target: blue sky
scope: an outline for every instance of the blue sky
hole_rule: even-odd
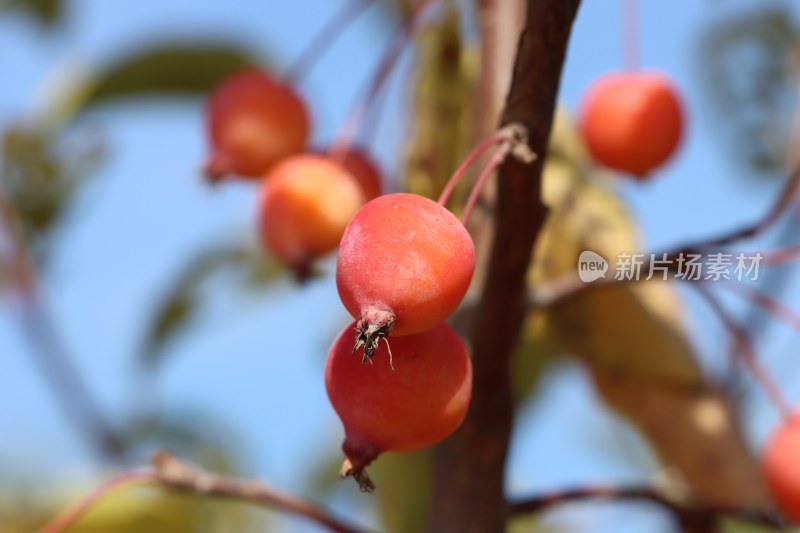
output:
[[[79,197],[69,222],[60,230],[52,264],[44,276],[48,302],[92,391],[112,419],[132,410],[130,377],[152,308],[185,261],[210,241],[253,235],[254,190],[246,184],[207,189],[196,172],[206,150],[201,100],[139,102],[105,109],[86,116],[76,128],[97,127],[106,137],[111,157]],[[304,492],[303,461],[339,446],[342,431],[323,391],[322,364],[328,342],[347,319],[330,275],[300,288],[281,282],[262,295],[219,303],[186,335],[173,344],[158,379],[159,398],[169,413],[200,411],[224,422],[242,442],[248,472],[295,492]],[[212,37],[242,43],[287,65],[339,3],[328,0],[239,0],[235,2],[152,1],[119,3],[96,0],[71,1],[65,27],[50,34],[24,18],[0,17],[0,65],[6,74],[0,82],[0,127],[40,107],[44,83],[65,67],[101,65],[128,51],[168,38]],[[770,201],[770,188],[741,187],[704,114],[692,60],[699,33],[715,19],[747,2],[682,2],[641,1],[642,65],[669,71],[684,92],[689,120],[686,139],[676,159],[648,184],[621,184],[622,194],[641,223],[649,249],[655,249],[724,230],[756,217]],[[596,408],[594,393],[578,366],[559,366],[538,397],[523,407],[511,454],[509,488],[515,495],[589,481],[640,480],[654,471],[653,459],[630,430]],[[89,453],[68,425],[29,358],[12,304],[0,307],[0,468],[65,479],[98,473]],[[313,108],[316,141],[330,139],[364,80],[391,34],[373,10],[348,32],[301,87]],[[562,83],[561,100],[573,109],[587,84],[602,72],[619,68],[622,60],[618,2],[584,0],[575,28]],[[396,75],[387,112],[375,146],[387,174],[400,168],[396,154],[402,153],[404,83],[410,77],[408,56]],[[582,514],[553,512],[551,519],[582,526],[575,531],[669,531],[668,524],[649,515],[626,521],[626,529],[611,527],[622,515],[609,510]],[[706,353],[725,335],[711,315],[690,298],[690,308],[697,321],[697,345]],[[759,443],[776,416],[756,394],[750,410],[754,444]],[[770,341],[770,363],[785,369],[787,356],[779,354],[793,338],[783,330]],[[337,509],[372,521],[361,496],[336,500]],[[608,449],[621,441],[636,451],[630,458],[608,456]],[[800,398],[798,379],[786,383],[794,399]],[[299,330],[310,322],[320,327]]]

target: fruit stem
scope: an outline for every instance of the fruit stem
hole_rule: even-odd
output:
[[[462,223],[466,225],[473,209],[487,181],[505,160],[508,156],[513,154],[516,158],[525,163],[531,163],[536,157],[527,144],[527,134],[525,128],[516,124],[511,124],[498,131],[502,138],[501,144],[494,153],[474,184],[462,215]]]
[[[365,12],[367,7],[376,3],[371,0],[351,0],[342,5],[340,9],[328,20],[307,45],[283,76],[284,83],[295,85],[303,80],[325,53],[331,48],[334,43],[359,16]]]
[[[470,151],[449,179],[439,198],[438,203],[441,205],[445,205],[468,168],[473,162],[491,147],[502,142],[507,138],[507,134],[500,130],[494,133],[489,137],[482,141]]]
[[[639,50],[640,46],[639,31],[638,0],[622,0],[623,40],[624,64],[627,71],[637,71],[640,67],[640,55]]]
[[[222,152],[214,151],[203,165],[202,170],[203,174],[208,182],[211,184],[217,184],[223,180],[228,175],[232,174],[230,158]]]
[[[373,492],[376,487],[374,483],[367,474],[366,468],[371,462],[375,460],[380,453],[374,445],[368,443],[361,438],[348,434],[342,445],[342,451],[344,452],[345,458],[340,469],[340,477],[353,477],[358,484],[362,492]]]
[[[462,214],[462,223],[466,225],[472,211],[485,185],[488,180],[502,163],[510,152],[511,148],[510,143],[503,143],[492,155],[488,163],[481,172],[472,188],[471,192]]]
[[[422,18],[421,14],[427,7],[435,2],[431,0],[421,0],[397,30],[373,75],[368,81],[367,87],[364,93],[359,92],[359,96],[349,112],[333,141],[329,152],[333,158],[340,158],[349,150],[358,134],[365,117],[383,88],[406,46],[410,41],[410,37]],[[360,95],[365,93],[365,97]]]

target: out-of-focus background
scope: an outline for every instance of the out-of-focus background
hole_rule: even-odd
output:
[[[207,150],[203,104],[209,80],[237,62],[258,61],[281,74],[341,5],[331,0],[108,2],[97,0],[8,0],[0,3],[0,124],[3,191],[27,217],[26,233],[36,260],[43,301],[55,332],[43,332],[7,286],[0,300],[0,533],[27,531],[116,469],[69,416],[42,364],[42,351],[65,352],[103,416],[129,442],[131,463],[143,462],[155,447],[167,447],[214,468],[264,480],[283,489],[317,499],[354,521],[379,528],[408,522],[392,514],[416,512],[403,495],[417,490],[419,463],[381,459],[373,474],[387,488],[372,496],[360,494],[354,483],[336,481],[342,429],[325,395],[322,371],[328,344],[349,319],[336,294],[332,259],[319,265],[325,273],[302,286],[268,260],[254,259],[256,186],[245,181],[208,186],[198,172]],[[668,71],[682,91],[688,116],[687,133],[677,156],[649,182],[612,181],[642,229],[646,249],[655,250],[717,234],[756,218],[770,205],[786,172],[797,89],[800,32],[796,2],[695,1],[690,3],[639,1],[642,66]],[[663,474],[648,444],[618,415],[604,408],[582,364],[565,358],[554,363],[520,404],[508,468],[508,494],[516,496],[596,482],[617,484],[647,482]],[[314,145],[329,143],[359,95],[394,33],[398,16],[387,0],[368,10],[330,47],[299,87],[312,109]],[[111,497],[83,531],[318,531],[304,521],[240,506],[164,497],[152,490]],[[749,443],[756,451],[779,417],[747,375],[726,361],[728,334],[698,297],[681,288],[691,339],[710,377],[726,384],[739,409]],[[561,102],[574,111],[587,85],[602,72],[622,68],[621,1],[584,0],[573,32],[561,87]],[[395,69],[376,136],[366,140],[392,189],[404,176],[419,50],[411,46]],[[586,503],[559,507],[520,527],[520,531],[667,532],[676,528],[669,516],[647,505]],[[749,317],[759,332],[758,351],[792,400],[800,400],[800,372],[795,372],[796,337],[791,330],[734,297],[725,300],[733,314]],[[791,242],[793,219],[747,244],[746,250],[767,249]],[[788,268],[774,268],[771,289],[791,307],[799,288]],[[466,43],[474,42],[474,8],[460,1]],[[192,73],[174,84],[166,73],[182,69]],[[0,239],[0,259],[11,245]]]

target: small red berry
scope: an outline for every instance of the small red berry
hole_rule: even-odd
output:
[[[349,223],[340,243],[336,272],[337,287],[343,304],[358,322],[357,347],[364,346],[366,358],[370,357],[379,340],[394,331],[395,335],[410,335],[430,329],[443,322],[457,307],[468,289],[474,269],[474,248],[472,240],[462,223],[443,206],[423,196],[405,193],[394,193],[375,198],[362,207]]]
[[[209,135],[212,147],[212,153],[206,165],[206,174],[214,180],[232,174],[255,178],[260,177],[278,160],[302,150],[309,134],[309,117],[304,103],[291,87],[285,85],[263,72],[254,69],[240,72],[225,78],[213,91],[208,102],[207,113]]]
[[[779,425],[769,439],[762,453],[761,465],[763,474],[774,498],[778,506],[787,517],[794,523],[800,523],[800,409]]]
[[[683,121],[682,107],[678,91],[666,75],[656,72],[617,72],[606,74],[595,81],[586,93],[582,104],[581,131],[589,150],[598,163],[613,169],[629,173],[642,180],[648,173],[665,163],[676,150],[682,137]]]
[[[443,323],[425,332],[393,339],[391,348],[394,370],[389,363],[389,351],[386,345],[378,347],[379,360],[374,364],[363,364],[362,358],[352,353],[352,331],[356,324],[352,323],[341,332],[330,348],[326,361],[325,380],[329,398],[344,426],[346,435],[342,448],[351,466],[352,474],[358,479],[361,471],[381,453],[389,451],[411,451],[431,445],[450,435],[462,422],[470,402],[472,383],[472,369],[466,346],[454,329]]]
[[[304,154],[289,157],[276,165],[270,170],[263,183],[259,204],[259,229],[264,245],[281,261],[292,268],[302,277],[306,274],[311,261],[334,250],[338,244],[349,221],[364,202],[363,193],[354,179],[342,166],[323,156]]]

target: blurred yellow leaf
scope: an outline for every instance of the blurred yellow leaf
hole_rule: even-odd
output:
[[[683,309],[674,286],[664,281],[643,282],[591,286],[557,300],[548,309],[533,312],[526,324],[526,339],[551,336],[568,352],[581,358],[590,367],[600,393],[610,405],[628,417],[645,434],[666,463],[676,466],[700,498],[716,504],[750,506],[767,505],[768,498],[756,464],[746,446],[731,408],[704,378],[681,322]],[[577,274],[578,258],[582,251],[591,250],[609,261],[611,276],[618,253],[636,253],[641,247],[635,223],[617,196],[601,184],[602,178],[587,177],[586,162],[569,158],[581,157],[581,148],[559,146],[560,142],[578,142],[576,137],[562,132],[555,135],[553,154],[545,167],[543,196],[551,211],[537,245],[529,279],[533,287]]]

